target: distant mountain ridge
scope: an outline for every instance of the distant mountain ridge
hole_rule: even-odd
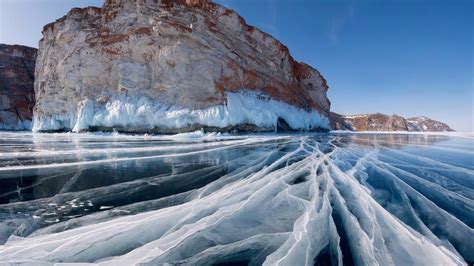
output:
[[[331,127],[334,130],[366,131],[398,131],[421,132],[449,132],[454,130],[444,123],[422,116],[410,118],[405,118],[398,115],[387,115],[379,113],[372,114],[350,115],[343,115],[332,112],[329,115]]]
[[[434,120],[424,116],[418,116],[420,117],[407,118],[408,131],[456,131],[452,129],[447,124]]]

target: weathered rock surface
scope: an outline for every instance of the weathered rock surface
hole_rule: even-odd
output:
[[[409,118],[407,119],[397,115],[391,115],[391,116],[378,113],[374,114],[352,115],[343,115],[331,112],[329,116],[331,127],[334,130],[366,131],[417,131],[421,132],[434,131],[455,131],[446,124],[424,117]]]
[[[35,61],[37,49],[25,46],[0,44],[0,130],[27,130],[31,129],[32,113],[33,107],[35,103],[34,99],[34,77]]]
[[[146,130],[191,128],[195,125],[221,128],[243,124],[253,124],[261,128],[275,129],[280,126],[306,130],[329,128],[327,117],[331,105],[326,96],[328,88],[325,80],[317,70],[306,64],[297,62],[291,57],[287,48],[271,36],[249,25],[234,11],[205,0],[107,0],[102,8],[72,9],[66,16],[44,27],[38,55],[35,86],[37,101],[34,111],[35,115],[34,130],[40,131],[57,130],[85,130],[95,127]],[[237,96],[240,105],[229,106],[229,92]],[[269,103],[278,103],[283,109],[267,108]],[[257,105],[244,106],[249,100]]]
[[[347,121],[346,122],[345,116],[334,112],[330,112],[329,115],[330,126],[332,130],[355,130],[353,126]]]

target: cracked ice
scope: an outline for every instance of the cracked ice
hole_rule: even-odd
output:
[[[66,262],[125,265],[146,263],[204,265],[226,263],[238,263],[256,265],[311,265],[315,264],[352,265],[461,265],[474,262],[474,158],[472,137],[401,134],[351,134],[347,133],[279,135],[275,134],[239,135],[209,134],[196,132],[169,136],[130,136],[126,135],[1,133],[0,164],[0,263],[44,264]]]

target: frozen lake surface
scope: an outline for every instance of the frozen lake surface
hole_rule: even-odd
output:
[[[284,265],[353,265],[461,265],[474,262],[474,135],[360,134],[342,133],[278,135],[223,135],[198,132],[168,136],[132,136],[112,134],[38,134],[2,132],[0,136],[0,263],[17,262],[28,264],[70,262],[122,265],[143,263],[158,264],[165,263],[199,265],[221,264]]]

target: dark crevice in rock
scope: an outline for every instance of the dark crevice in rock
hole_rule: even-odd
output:
[[[289,126],[286,120],[280,117],[277,120],[277,132],[294,132],[295,130]]]

